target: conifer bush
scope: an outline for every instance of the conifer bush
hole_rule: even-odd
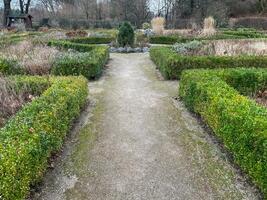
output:
[[[134,42],[135,34],[134,35],[134,30],[130,23],[129,22],[125,22],[120,26],[118,36],[118,42],[121,47],[129,46],[133,46]]]

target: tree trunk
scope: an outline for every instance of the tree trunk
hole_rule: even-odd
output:
[[[29,13],[29,9],[31,1],[32,0],[27,0],[27,2],[25,10],[25,14],[28,14]]]
[[[9,13],[10,15],[11,7],[11,0],[4,0],[4,11],[3,20],[3,24],[6,28],[8,20],[8,18],[7,20]]]
[[[23,0],[19,0],[20,9],[20,13],[23,14],[24,12],[24,1]]]

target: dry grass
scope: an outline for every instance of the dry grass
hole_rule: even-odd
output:
[[[0,127],[2,127],[6,121],[6,120],[12,116],[27,102],[31,101],[34,97],[28,93],[27,92],[27,86],[23,87],[20,91],[16,91],[16,84],[8,80],[3,77],[0,77]]]
[[[216,33],[216,23],[214,18],[210,16],[210,17],[204,19],[204,24],[202,32],[203,37],[204,36],[208,36],[215,35]]]
[[[212,54],[220,56],[228,56],[247,55],[259,55],[257,56],[263,55],[267,56],[267,41],[265,40],[220,40],[218,41],[214,41],[209,44],[209,50],[210,48]]]
[[[161,17],[155,17],[157,18],[153,18],[151,22],[152,28],[155,33],[155,34],[160,35],[162,35],[164,31],[165,19]]]
[[[27,73],[31,75],[43,75],[48,74],[51,68],[52,63],[59,52],[56,48],[53,48],[45,46],[39,45],[35,46],[32,42],[28,41],[24,41],[17,44],[4,49],[0,54],[5,57],[14,59],[18,60],[20,64],[24,67]]]

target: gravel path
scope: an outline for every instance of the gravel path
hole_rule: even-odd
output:
[[[225,199],[258,199],[257,194],[227,161],[227,157],[222,153],[212,139],[201,127],[195,118],[191,116],[181,102],[174,100],[178,93],[178,82],[161,80],[148,54],[112,54],[110,63],[103,77],[99,80],[89,84],[90,97],[90,104],[71,133],[70,139],[65,146],[62,156],[56,160],[54,169],[49,170],[39,191],[34,194],[32,199],[53,200],[69,199],[74,200],[152,200],[168,200]]]

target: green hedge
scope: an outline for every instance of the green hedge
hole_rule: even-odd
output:
[[[5,199],[20,200],[26,198],[29,193],[30,185],[34,184],[40,180],[47,167],[47,162],[52,153],[57,151],[61,148],[64,138],[69,130],[72,122],[79,114],[81,108],[85,103],[88,92],[86,79],[81,77],[77,78],[70,77],[68,78],[52,78],[51,85],[41,96],[25,106],[11,119],[8,122],[0,131],[0,193],[1,199]],[[33,77],[25,77],[24,79],[36,79]],[[35,82],[32,80],[31,83]]]
[[[86,37],[82,38],[75,38],[68,40],[71,42],[83,44],[108,44],[116,40],[114,39],[116,38],[108,37]]]
[[[223,31],[211,36],[205,37],[193,37],[173,36],[151,36],[149,40],[151,44],[167,44],[171,45],[177,43],[181,43],[188,42],[194,40],[201,40],[199,41],[206,40],[213,40],[232,39],[240,39],[259,38],[267,38],[267,35],[264,33],[259,32],[255,31],[240,31],[226,30],[228,31]]]
[[[176,36],[152,36],[149,38],[149,42],[152,44],[169,44],[171,45],[177,43],[183,43],[189,41],[190,39],[180,37]]]
[[[242,30],[240,31],[226,30],[228,31],[223,31],[223,34],[226,35],[230,35],[238,37],[247,38],[266,38],[267,36],[266,34],[258,31],[257,30],[253,31]]]
[[[59,40],[48,41],[48,46],[52,46],[57,47],[64,49],[73,49],[80,52],[87,52],[91,51],[99,46],[93,45],[84,44],[74,43],[69,41]]]
[[[208,124],[215,134],[232,154],[235,162],[240,166],[242,170],[248,174],[256,185],[262,190],[266,199],[267,191],[267,109],[259,105],[254,101],[242,95],[235,89],[231,86],[238,86],[238,90],[242,84],[249,85],[255,89],[259,89],[256,85],[267,88],[267,70],[245,69],[229,69],[227,70],[188,70],[183,72],[180,83],[180,88],[179,93],[186,106],[191,110],[200,115],[203,120]]]
[[[2,58],[0,58],[0,74],[7,75],[23,74],[24,72],[24,71],[16,60],[12,59]]]
[[[64,75],[62,76],[71,75],[82,75],[88,79],[92,79],[97,78],[101,75],[104,65],[105,65],[109,58],[109,52],[108,47],[99,47],[89,52],[81,53],[66,53],[56,59],[52,66],[51,74],[56,75]]]
[[[267,68],[267,56],[187,56],[179,55],[167,47],[154,47],[150,49],[150,56],[153,61],[157,66],[161,72],[163,76],[167,79],[179,79],[183,70],[189,69],[210,68],[208,69],[225,68],[229,68],[244,67],[248,68],[252,67],[261,68]]]

